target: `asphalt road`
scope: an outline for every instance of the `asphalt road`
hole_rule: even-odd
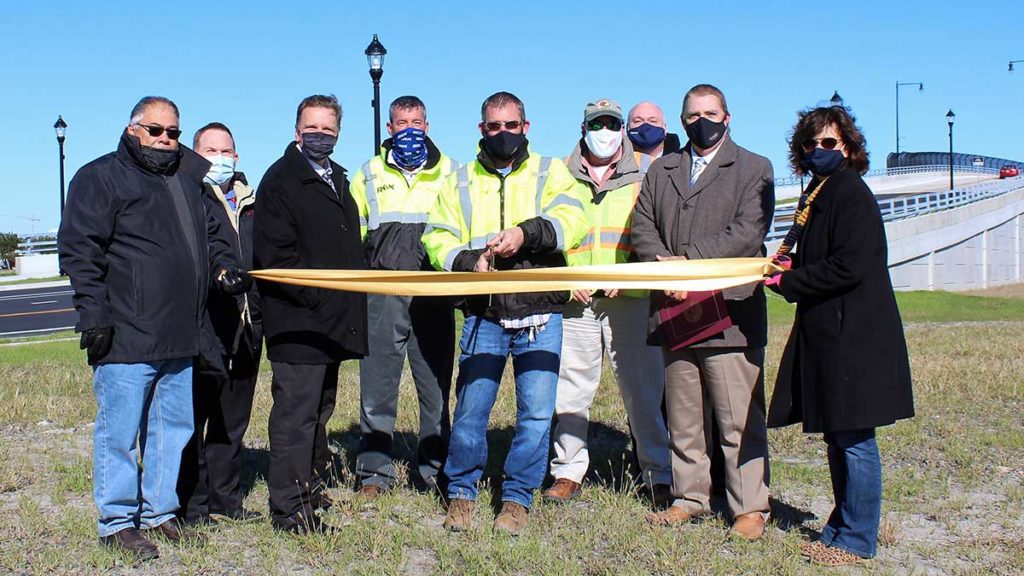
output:
[[[73,292],[69,285],[62,286],[30,287],[22,289],[0,291],[0,337],[26,336],[40,334],[73,328],[79,318],[72,305],[71,299]]]

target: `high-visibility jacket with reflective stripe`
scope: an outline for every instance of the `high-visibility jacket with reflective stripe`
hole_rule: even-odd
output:
[[[521,166],[503,179],[489,172],[476,160],[462,167],[449,177],[448,185],[441,193],[431,213],[423,241],[432,264],[438,270],[451,270],[455,259],[462,250],[484,249],[487,241],[502,230],[539,216],[551,224],[557,236],[558,251],[576,247],[586,232],[586,222],[576,182],[560,159],[531,154]]]
[[[457,163],[442,153],[432,165],[417,172],[409,183],[401,171],[386,162],[389,147],[382,147],[381,153],[364,164],[352,180],[350,190],[359,210],[360,228],[367,254],[368,267],[372,269],[420,269],[423,251],[420,239],[426,224],[429,211],[434,204],[441,189],[447,185],[447,180],[457,167]]]
[[[601,197],[599,204],[592,201],[584,203],[588,224],[588,232],[577,248],[567,250],[566,257],[569,266],[614,264],[635,261],[631,235],[631,225],[633,209],[640,191],[643,178],[650,164],[650,156],[634,152],[635,158],[640,169],[640,179],[632,183],[605,192]],[[645,290],[624,290],[622,296],[645,298],[649,296],[649,292]],[[584,190],[580,193],[585,196],[593,196],[591,191],[592,185],[586,181],[578,180],[578,185]]]
[[[582,202],[574,179],[560,159],[524,154],[525,160],[515,162],[516,169],[503,178],[474,161],[460,169],[449,178],[449,184],[441,193],[431,213],[423,241],[432,266],[439,270],[470,271],[486,248],[486,242],[501,230],[517,226],[524,230],[524,246],[512,257],[495,259],[494,267],[503,270],[565,266],[564,251],[577,245],[587,231]],[[561,312],[569,293],[559,292],[497,294],[492,297],[467,297],[456,304],[468,315],[478,315],[489,318],[522,318],[535,314]]]

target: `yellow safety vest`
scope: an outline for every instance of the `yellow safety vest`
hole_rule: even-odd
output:
[[[381,154],[366,162],[355,175],[350,186],[350,191],[359,210],[361,236],[365,239],[367,232],[378,228],[383,224],[391,222],[407,224],[425,224],[430,210],[434,204],[440,191],[446,184],[448,178],[457,168],[457,163],[442,153],[438,162],[432,168],[425,168],[417,172],[410,183],[401,171],[386,163],[387,151],[382,148]]]
[[[567,264],[571,266],[617,264],[632,261],[634,252],[631,234],[631,224],[633,211],[641,186],[643,178],[651,163],[651,157],[638,152],[633,152],[640,169],[641,179],[633,183],[614,189],[606,191],[600,203],[588,202],[584,203],[586,216],[589,226],[588,231],[578,247],[566,251]],[[646,298],[650,295],[646,290],[627,290],[622,292],[623,296]],[[578,181],[584,195],[591,195],[590,186],[586,182]]]
[[[518,168],[503,179],[488,171],[476,160],[458,169],[448,180],[430,214],[423,241],[432,265],[439,270],[450,270],[457,255],[464,250],[483,249],[489,239],[502,230],[538,216],[550,222],[555,230],[559,250],[576,247],[586,232],[586,222],[576,182],[560,159],[531,154]]]

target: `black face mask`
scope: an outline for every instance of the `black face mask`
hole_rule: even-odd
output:
[[[487,154],[493,159],[499,162],[506,162],[514,158],[526,142],[526,138],[525,134],[518,134],[506,131],[501,131],[496,134],[485,136],[482,141],[482,147]]]
[[[703,150],[713,147],[723,139],[726,132],[726,126],[724,122],[715,122],[703,117],[699,117],[695,122],[688,124],[683,123],[685,131],[691,143],[695,146]]]
[[[161,175],[165,175],[173,173],[176,169],[179,163],[182,153],[180,148],[170,149],[161,149],[141,145],[140,139],[138,137],[125,133],[130,147],[134,149],[139,163],[150,172]]]
[[[308,132],[300,134],[301,142],[301,150],[306,157],[315,162],[320,163],[333,153],[338,137],[333,135],[322,132]]]
[[[804,152],[803,156],[800,162],[801,167],[821,177],[829,176],[842,166],[845,158],[840,150],[827,150],[819,147],[814,149],[811,153]]]

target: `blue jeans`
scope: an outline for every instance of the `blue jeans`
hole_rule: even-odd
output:
[[[98,531],[101,538],[129,528],[153,528],[173,518],[179,505],[176,488],[183,449],[193,433],[192,379],[193,361],[192,357],[144,363],[105,364],[95,367],[93,387],[98,406],[94,434],[94,497],[99,514]],[[137,463],[141,453],[142,472]]]
[[[881,464],[874,429],[853,431],[825,433],[831,478],[836,505],[823,529],[821,540],[823,544],[835,547],[864,558],[875,557],[880,518],[882,491]]]
[[[461,351],[456,389],[457,400],[448,456],[443,472],[449,480],[448,498],[475,500],[478,492],[477,485],[487,461],[487,427],[507,358],[511,353],[514,369],[517,413],[515,433],[504,467],[505,479],[502,488],[502,501],[514,502],[530,508],[534,491],[540,487],[546,473],[549,448],[551,422],[555,407],[562,335],[562,314],[552,314],[544,329],[535,333],[535,339],[530,341],[530,329],[504,329],[497,322],[476,316],[466,317],[460,343]]]

